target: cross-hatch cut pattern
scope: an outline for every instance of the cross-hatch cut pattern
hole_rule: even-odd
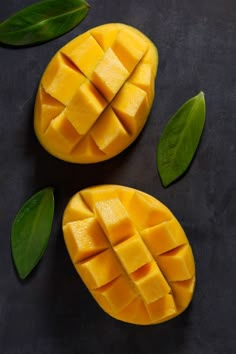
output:
[[[140,32],[130,26],[119,24],[108,24],[93,29],[76,38],[58,51],[49,64],[42,78],[36,99],[35,112],[35,131],[42,145],[50,152],[58,157],[68,161],[85,163],[90,162],[95,162],[107,159],[119,153],[135,140],[142,129],[148,116],[154,97],[154,82],[156,73],[157,61],[156,49],[150,40]]]
[[[76,269],[84,282],[95,299],[105,311],[115,318],[128,322],[139,324],[149,324],[162,322],[176,316],[187,307],[193,295],[195,280],[195,270],[194,261],[190,245],[182,228],[169,209],[152,197],[142,192],[126,187],[110,185],[88,188],[76,194],[69,203],[65,211],[63,221],[63,232],[68,251]]]

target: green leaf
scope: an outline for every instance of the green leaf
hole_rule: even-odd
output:
[[[27,278],[27,276],[37,264],[45,251],[48,243],[53,221],[54,209],[54,202],[53,189],[49,187],[40,191],[31,197],[22,207],[17,214],[12,227],[11,244],[13,257],[16,268],[21,279]]]
[[[200,93],[183,104],[180,108],[168,122],[160,139],[157,149],[157,165],[163,186],[166,187],[180,177],[188,168],[193,158],[199,144],[205,121],[205,104],[204,93],[200,91]]]
[[[21,10],[4,21],[5,22],[0,23],[0,42],[5,44],[17,46],[37,44],[53,39],[69,31],[80,23],[84,19],[88,12],[89,6],[87,2],[83,0],[45,0],[27,7]]]

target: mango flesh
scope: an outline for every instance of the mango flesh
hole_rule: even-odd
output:
[[[186,309],[193,296],[195,284],[195,264],[190,244],[181,226],[170,210],[155,198],[143,192],[127,187],[115,185],[103,185],[85,189],[75,194],[68,203],[63,216],[63,230],[65,242],[71,259],[77,271],[95,300],[110,316],[125,322],[142,325],[154,324],[166,321],[178,315]]]
[[[35,103],[34,124],[35,132],[42,146],[54,156],[63,160],[75,163],[93,163],[108,159],[118,154],[131,144],[137,137],[146,123],[154,98],[154,87],[158,61],[158,57],[156,47],[146,36],[136,29],[127,25],[116,23],[112,23],[96,27],[77,37],[58,51],[48,65],[42,77],[38,90]]]

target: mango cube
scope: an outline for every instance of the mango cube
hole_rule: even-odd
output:
[[[72,150],[80,140],[82,138],[81,137],[74,128],[71,124],[69,120],[67,118],[65,110],[63,112],[50,122],[50,124],[45,133],[45,136],[53,141],[53,145],[57,147],[58,150],[62,150],[63,152],[72,151]]]
[[[148,304],[155,301],[169,293],[171,289],[160,270],[155,261],[153,261],[147,264],[146,264],[131,275],[132,278],[142,297],[144,301]]]
[[[63,224],[66,224],[71,222],[88,218],[91,218],[93,215],[92,211],[88,208],[86,204],[83,200],[79,193],[77,193],[69,202],[67,206],[68,213],[64,215],[63,222]]]
[[[116,185],[104,185],[87,188],[75,194],[68,203],[63,218],[63,229],[65,241],[71,259],[81,278],[96,301],[108,314],[117,319],[125,322],[142,325],[154,324],[166,321],[178,315],[186,309],[193,297],[195,282],[195,270],[193,254],[187,238],[182,228],[170,210],[158,200],[143,192],[127,187]],[[138,215],[144,219],[140,222]],[[76,218],[78,220],[70,222]]]
[[[172,219],[172,215],[168,209],[160,202],[154,202],[145,196],[140,193],[135,193],[127,206],[127,209],[131,217],[134,221],[140,230],[141,230],[157,225],[161,223]]]
[[[39,114],[40,118],[41,128],[44,133],[48,127],[52,119],[56,118],[60,113],[64,110],[65,106],[51,96],[47,94],[43,88],[44,87],[40,87],[37,94],[36,100],[36,104]]]
[[[87,219],[71,222],[66,224],[63,229],[66,244],[68,249],[70,253],[71,258],[75,264],[102,251],[109,247],[109,244],[101,228],[95,218],[85,218]]]
[[[149,102],[153,101],[154,91],[154,77],[152,71],[152,70],[149,64],[139,64],[129,79],[129,82],[135,85],[143,90],[147,93]]]
[[[147,305],[147,309],[150,317],[153,322],[162,322],[176,315],[177,311],[175,303],[172,294],[168,294],[158,300]]]
[[[192,255],[191,248],[186,244],[170,251],[166,253],[159,255],[157,259],[158,264],[162,270],[165,274],[168,280],[173,282],[178,281],[186,280],[192,278],[195,272],[194,264],[192,261]]]
[[[172,219],[171,221],[163,222],[157,225],[143,230],[142,233],[142,237],[150,250],[154,255],[159,255],[166,252],[171,250],[183,244],[188,243],[184,232],[180,225],[176,220]]]
[[[68,58],[72,61],[85,76],[90,79],[95,67],[96,67],[97,63],[103,58],[104,54],[104,52],[97,42],[94,38],[94,37],[90,35],[79,44],[72,50],[69,52],[67,49],[67,54]]]
[[[81,157],[81,163],[88,163],[93,162],[94,156],[99,157],[100,157],[102,160],[105,155],[105,153],[99,149],[98,145],[96,143],[92,137],[93,136],[86,134],[88,135],[83,136],[83,137],[78,145],[72,150],[71,154],[71,158],[73,158],[78,155],[82,156]]]
[[[151,255],[146,246],[142,240],[139,235],[135,235],[115,246],[114,249],[120,261],[128,274],[129,274],[151,261],[152,259]]]
[[[42,77],[39,87],[35,105],[34,124],[35,133],[43,147],[50,153],[60,159],[75,163],[93,163],[109,159],[118,154],[134,142],[140,133],[146,122],[154,99],[154,83],[158,63],[158,59],[156,47],[146,36],[136,29],[125,24],[114,23],[103,25],[93,28],[77,37],[60,49],[51,60]],[[64,111],[67,118],[78,134],[83,137],[74,145],[67,146],[67,139],[62,139],[64,135],[60,129],[54,129],[53,120]],[[48,97],[47,103],[42,99],[42,95]]]
[[[150,324],[151,320],[145,305],[142,299],[138,298],[136,298],[122,310],[120,312],[116,313],[114,317],[122,321],[128,322],[129,323],[134,323],[140,325],[146,325]]]
[[[96,89],[89,81],[85,81],[79,88],[78,90],[71,100],[66,109],[66,112],[68,119],[80,135],[85,135],[100,115],[105,108],[107,103],[104,99]]]
[[[110,106],[102,114],[98,120],[93,126],[91,131],[91,135],[98,146],[99,146],[100,150],[108,154],[111,152],[115,154],[121,151],[123,144],[129,140],[129,135],[114,112]],[[103,130],[105,138],[99,133]]]
[[[140,125],[140,117],[148,114],[150,107],[148,101],[147,93],[143,90],[136,86],[128,82],[127,81],[122,88],[115,98],[111,105],[117,115],[121,121],[123,125],[130,134],[134,134],[140,131],[141,126]]]
[[[91,80],[108,101],[111,101],[124,83],[129,77],[129,73],[116,56],[110,47],[105,54],[103,58],[98,64],[94,70]]]
[[[76,37],[65,45],[65,46],[60,49],[60,51],[65,57],[69,58],[71,53],[75,51],[81,44],[82,43],[91,36],[90,32],[88,31],[86,32],[85,32],[79,36]]]
[[[116,313],[120,311],[132,301],[137,295],[134,290],[129,281],[125,277],[121,276],[116,279],[110,283],[100,288],[93,291],[92,294],[99,304],[109,312]]]
[[[110,47],[111,47],[115,40],[120,30],[120,28],[119,24],[115,24],[115,23],[111,26],[109,26],[109,31],[106,30],[108,29],[107,25],[102,25],[91,30],[90,29],[90,33],[95,39],[104,51],[105,51]]]
[[[114,245],[126,238],[134,234],[135,230],[131,220],[126,210],[123,205],[118,198],[113,199],[109,199],[105,201],[102,201],[95,203],[95,209],[97,217],[99,221],[111,244]]]
[[[77,263],[76,262],[75,267],[79,273],[81,277],[90,290],[95,289],[107,284],[119,276],[122,272],[118,261],[114,256],[112,249],[108,249],[103,252],[83,262]]]
[[[146,41],[141,37],[137,35],[138,34],[133,31],[125,28],[119,32],[115,41],[112,46],[112,48],[115,53],[130,73],[132,72],[138,63],[144,55],[148,47]]]
[[[45,73],[42,78],[42,86],[47,93],[66,106],[70,102],[71,98],[77,91],[80,86],[85,80],[85,76],[78,70],[73,66],[71,64],[62,54],[55,56],[54,60],[51,61]]]
[[[96,202],[112,199],[118,198],[118,190],[116,189],[111,185],[111,188],[107,187],[109,186],[104,186],[104,188],[100,187],[102,186],[88,188],[81,191],[80,194],[84,200],[91,210],[94,210]]]
[[[192,276],[194,277],[188,280],[175,282],[171,282],[171,287],[173,294],[175,298],[176,305],[179,310],[185,309],[188,305],[193,294],[195,286],[195,276]]]

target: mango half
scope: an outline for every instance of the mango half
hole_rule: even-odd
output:
[[[65,242],[71,259],[77,271],[93,297],[103,310],[116,319],[133,324],[145,325],[154,324],[166,321],[180,314],[189,304],[193,295],[195,284],[195,264],[190,244],[181,226],[170,210],[154,197],[132,188],[115,185],[103,185],[85,189],[75,194],[69,202],[65,210],[63,218],[63,230]]]
[[[77,163],[93,163],[108,159],[118,154],[134,141],[141,131],[148,117],[154,98],[154,83],[157,70],[158,57],[156,47],[147,37],[135,28],[122,24],[114,23],[100,26],[92,29],[77,37],[62,48],[56,53],[47,67],[41,79],[36,98],[34,120],[35,133],[42,146],[50,153],[56,157],[66,161]]]

